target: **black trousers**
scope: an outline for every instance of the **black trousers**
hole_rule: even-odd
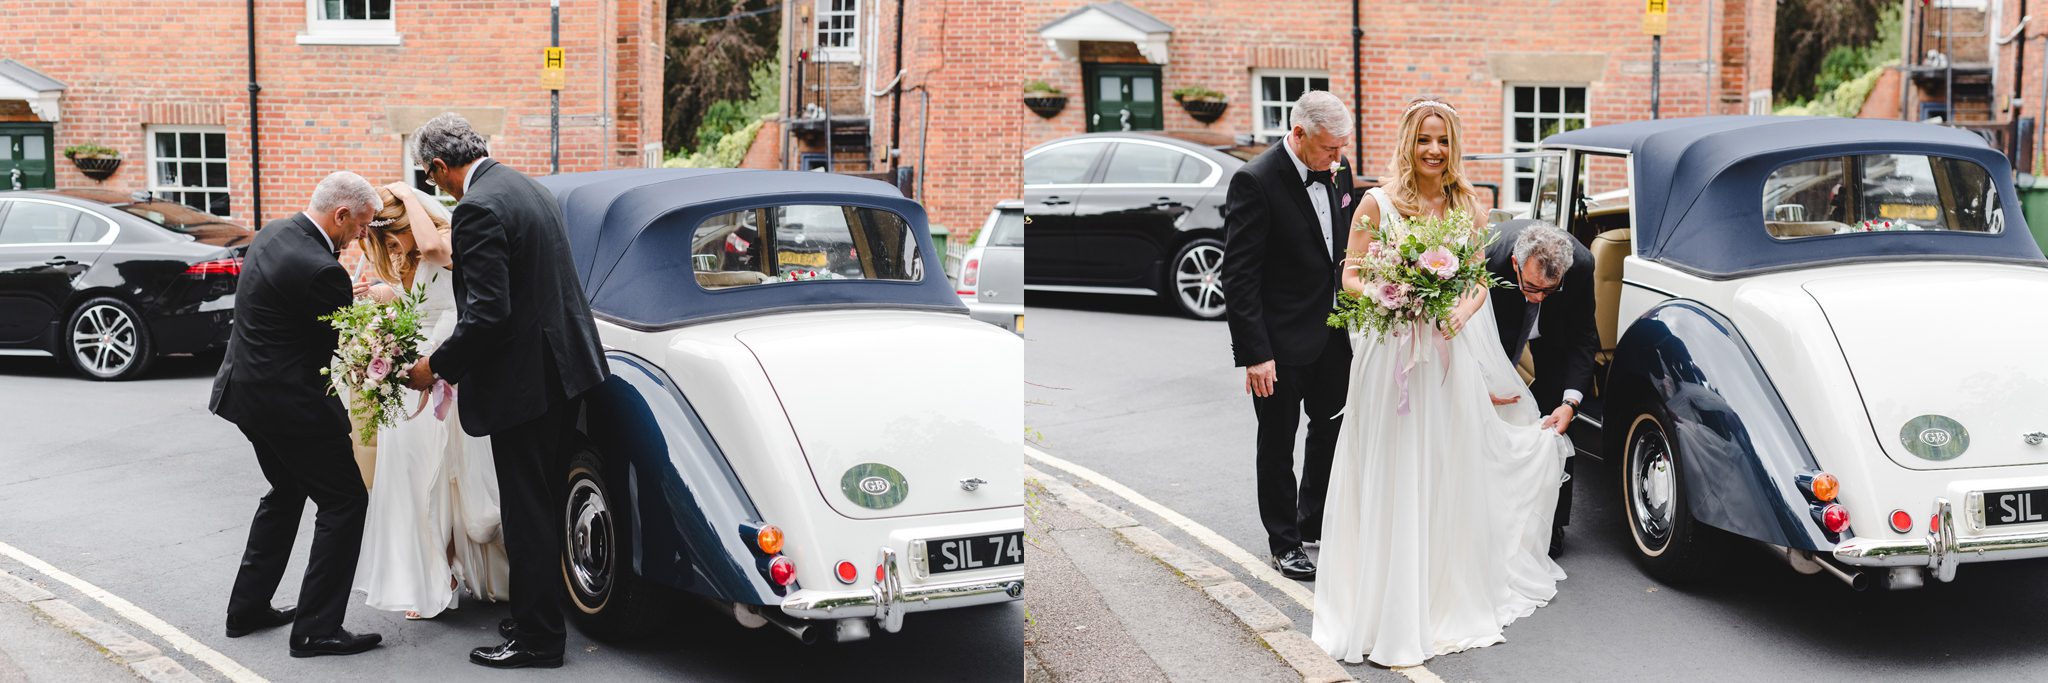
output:
[[[1303,541],[1319,541],[1327,486],[1348,383],[1350,352],[1349,341],[1342,330],[1330,329],[1331,337],[1318,359],[1306,365],[1277,365],[1277,381],[1272,396],[1252,398],[1258,420],[1256,472],[1260,517],[1267,532],[1270,550],[1276,555],[1299,547]],[[1295,439],[1304,411],[1308,417],[1308,433],[1303,455],[1302,476],[1297,484],[1293,470]]]
[[[294,639],[326,637],[341,629],[363,535],[368,498],[347,433],[328,435],[278,434],[241,428],[253,446],[259,466],[272,488],[261,499],[250,528],[246,549],[231,594],[228,609],[230,615],[245,615],[267,610],[285,571],[306,501],[310,498],[317,507],[313,538],[291,635]]]
[[[563,604],[566,598],[561,559],[564,537],[563,514],[566,455],[563,451],[576,413],[577,401],[558,401],[555,406],[538,418],[490,436],[501,499],[502,534],[508,558],[511,616],[517,621],[521,644],[545,648],[558,648],[564,643],[565,619]]]

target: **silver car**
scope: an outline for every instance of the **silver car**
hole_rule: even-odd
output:
[[[962,259],[957,284],[957,293],[969,308],[971,317],[1022,335],[1024,316],[1024,217],[1022,201],[1006,200],[997,204],[971,246]]]

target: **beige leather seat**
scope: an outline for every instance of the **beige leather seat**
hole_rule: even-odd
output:
[[[696,278],[699,284],[706,289],[717,289],[771,283],[776,279],[760,272],[750,271],[713,271],[696,273]]]
[[[1830,235],[1845,231],[1850,227],[1837,221],[1765,221],[1765,226],[1772,236],[1780,238],[1789,238]]]
[[[1626,228],[1601,232],[1591,243],[1590,250],[1594,258],[1594,292],[1596,308],[1596,322],[1599,332],[1601,347],[1595,362],[1604,366],[1609,360],[1618,340],[1619,310],[1624,260],[1631,252],[1630,234]]]

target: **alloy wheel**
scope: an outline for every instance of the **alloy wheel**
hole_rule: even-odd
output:
[[[71,348],[77,365],[93,375],[104,378],[116,376],[127,370],[137,361],[139,343],[137,323],[127,312],[113,305],[102,303],[91,306],[78,315],[71,331]]]
[[[1225,307],[1224,293],[1221,285],[1220,272],[1224,254],[1221,248],[1213,244],[1196,244],[1182,253],[1175,266],[1175,288],[1182,307],[1189,312],[1203,318],[1214,318],[1223,314]]]

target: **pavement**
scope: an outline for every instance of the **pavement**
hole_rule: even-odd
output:
[[[1800,575],[1762,552],[1739,546],[1722,575],[1701,585],[1677,588],[1650,579],[1636,567],[1616,501],[1617,479],[1597,460],[1576,465],[1577,488],[1562,564],[1569,575],[1553,603],[1507,628],[1503,644],[1431,659],[1422,670],[1391,671],[1365,664],[1344,667],[1359,680],[1531,680],[1535,681],[1776,680],[1814,676],[1876,680],[2039,680],[2048,666],[2048,621],[2032,617],[2048,609],[2048,560],[1966,565],[1953,583],[1900,592],[1853,592],[1832,577]],[[1088,493],[1178,546],[1232,573],[1303,632],[1310,627],[1313,583],[1264,579],[1239,559],[1262,559],[1265,534],[1257,518],[1252,453],[1255,425],[1241,370],[1231,366],[1227,325],[1174,317],[1150,299],[1033,293],[1026,342],[1026,429],[1040,452],[1093,474],[1087,478],[1028,454],[1026,464]]]

